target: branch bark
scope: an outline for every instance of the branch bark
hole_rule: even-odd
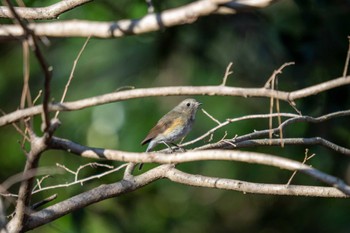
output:
[[[307,196],[330,197],[339,197],[346,198],[350,197],[334,188],[324,187],[289,185],[260,184],[229,179],[225,179],[213,177],[207,177],[198,175],[194,175],[183,172],[175,168],[171,165],[161,165],[140,175],[132,177],[132,179],[125,180],[111,184],[103,185],[46,208],[40,211],[31,214],[24,229],[26,231],[31,230],[72,212],[76,210],[106,199],[122,195],[136,190],[161,178],[166,178],[174,182],[200,187],[207,187],[221,189],[240,191],[246,193],[274,194],[277,195],[296,195]]]
[[[227,9],[222,11],[226,13],[229,8],[231,13],[236,13],[231,9],[249,9],[262,8],[271,4],[276,1],[270,0],[248,1],[235,1],[236,4],[224,5],[233,1],[229,0],[200,0],[177,8],[166,10],[160,13],[148,14],[139,19],[126,19],[113,22],[102,22],[82,20],[72,20],[56,22],[42,23],[37,23],[29,24],[29,28],[33,30],[37,36],[58,37],[89,37],[108,38],[121,37],[127,35],[141,34],[160,30],[167,27],[192,23],[201,17],[216,13],[220,13],[223,7]],[[20,16],[31,18],[55,18],[60,14],[70,9],[88,2],[89,1],[80,1],[75,4],[67,0],[71,5],[68,7],[62,7],[63,4],[50,6],[54,9],[44,14],[42,9],[34,9],[34,10],[18,8]],[[24,34],[22,28],[15,25],[4,25],[0,27],[0,38],[9,38],[22,37]],[[6,10],[2,12],[3,17],[11,17]]]
[[[350,196],[350,187],[343,181],[336,177],[331,176],[299,162],[281,157],[260,153],[237,151],[208,150],[204,151],[188,151],[184,153],[174,153],[170,154],[158,153],[137,153],[87,147],[72,142],[68,140],[53,137],[49,146],[50,148],[64,150],[77,155],[89,158],[100,159],[105,159],[117,161],[139,163],[154,163],[169,164],[208,160],[220,160],[235,161],[260,164],[270,166],[279,167],[279,168],[293,171],[297,171],[315,178],[329,185],[336,187],[344,193]]]
[[[124,179],[118,182],[111,184],[106,185],[102,185],[98,187],[78,195],[56,204],[37,212],[31,214],[25,226],[25,231],[30,230],[45,224],[74,211],[100,201],[134,191],[163,177],[163,175],[168,168],[169,170],[169,165],[163,165],[154,169],[135,177],[131,180]]]
[[[270,97],[288,102],[314,95],[344,85],[350,84],[350,76],[341,77],[299,90],[291,92],[279,91],[262,88],[245,88],[221,86],[188,86],[168,87],[146,88],[142,88],[138,89],[121,91],[88,98],[70,102],[50,104],[48,110],[49,111],[70,111],[82,109],[89,107],[136,98],[163,96],[198,95],[221,96],[259,97]],[[0,126],[6,125],[26,117],[37,115],[42,113],[42,105],[29,107],[29,108],[17,110],[4,116],[0,117]]]
[[[62,0],[59,2],[46,7],[36,7],[32,8],[28,7],[15,7],[15,10],[22,19],[56,19],[60,15],[63,13],[73,9],[84,4],[93,1],[91,0]],[[13,18],[13,16],[9,8],[5,6],[0,6],[0,18]]]

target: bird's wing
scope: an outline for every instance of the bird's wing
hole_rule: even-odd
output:
[[[179,124],[178,123],[177,119],[180,117],[174,112],[173,113],[174,118],[172,120],[168,120],[168,119],[165,114],[149,132],[145,138],[141,143],[141,145],[143,145],[149,142],[153,139],[159,134],[161,134],[168,130],[177,124]]]

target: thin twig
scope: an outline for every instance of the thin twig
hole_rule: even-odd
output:
[[[230,70],[233,64],[234,63],[230,62],[226,69],[224,77],[222,82],[220,86],[225,86],[229,75],[230,75],[234,72]]]
[[[34,104],[37,102],[40,97],[42,93],[42,89],[41,91],[40,89],[36,97],[34,98],[33,103]]]
[[[64,187],[68,187],[74,185],[79,184],[81,185],[86,182],[95,179],[99,179],[102,177],[120,170],[128,165],[128,163],[125,163],[115,168],[99,174],[87,177],[88,178],[79,179],[69,183],[63,184],[54,185],[45,187],[43,187],[32,192],[32,194],[36,194],[43,191],[47,190],[60,188]],[[63,166],[62,167],[62,168],[71,173],[76,173],[71,170]]]
[[[282,122],[281,117],[279,114],[280,114],[280,108],[279,99],[276,99],[276,110],[278,114],[278,118],[277,116],[278,121],[278,125],[281,125]],[[284,147],[283,138],[283,131],[281,128],[279,133],[281,141],[281,145],[282,149]],[[276,79],[276,88],[278,91],[278,79]]]
[[[28,141],[29,141],[29,138],[26,134],[26,133],[21,130],[19,126],[18,127],[16,123],[12,123],[12,125],[21,136],[23,136],[24,139]],[[1,108],[0,111],[3,115],[7,115],[6,114]]]
[[[54,194],[36,203],[31,206],[31,209],[35,210],[44,205],[56,199],[57,198],[57,194]]]
[[[221,128],[231,123],[240,121],[244,120],[253,119],[270,118],[271,116],[274,117],[280,116],[284,117],[295,118],[293,117],[298,117],[299,115],[287,113],[282,113],[278,114],[274,113],[275,114],[258,114],[245,116],[231,119],[227,119],[226,121],[221,123],[215,127],[211,129],[202,135],[198,137],[197,138],[183,144],[180,144],[180,146],[187,146],[191,144],[195,143],[211,135],[216,131]]]
[[[349,44],[349,46],[346,59],[343,73],[343,77],[345,78],[347,73],[349,64],[350,56],[350,36],[348,36]]]
[[[316,155],[314,154],[313,154],[309,156],[308,155],[308,149],[306,149],[305,152],[304,160],[303,160],[302,164],[305,164],[306,162],[307,161]],[[297,170],[295,170],[289,179],[286,185],[287,186],[289,186],[292,180],[296,174],[297,172]]]
[[[350,110],[346,110],[344,111],[340,111],[324,115],[319,117],[303,116],[299,116],[291,118],[286,120],[279,126],[273,129],[273,133],[278,133],[282,129],[294,123],[299,122],[320,123],[327,120],[333,119],[338,117],[349,116],[350,114]],[[346,148],[342,147],[323,139],[319,137],[316,137],[311,140],[307,141],[306,139],[302,139],[298,144],[307,145],[311,144],[315,145],[316,144],[324,146],[337,152],[346,155],[350,156],[350,150]],[[268,136],[270,132],[270,128],[266,130],[256,131],[255,132],[240,136],[236,138],[231,140],[234,144],[240,144],[238,143],[244,144],[244,141],[252,140],[252,143],[256,143],[251,139]],[[197,149],[194,150],[215,149],[221,148],[230,149],[225,147],[222,143],[218,142],[218,143],[209,144],[195,148]],[[269,138],[271,145],[276,145],[275,141]],[[266,139],[261,139],[260,143]],[[288,139],[283,142],[287,143]],[[265,145],[263,142],[261,145]],[[250,144],[250,142],[247,143]]]
[[[275,70],[268,80],[267,81],[264,86],[264,88],[267,88],[272,87],[273,89],[273,85],[271,85],[272,80],[276,78],[275,77],[279,74],[281,74],[283,69],[287,66],[293,65],[296,63],[294,62],[286,62],[288,63],[284,63],[279,69]]]
[[[201,107],[201,111],[208,116],[208,117],[219,125],[222,123],[207,112],[202,108]]]
[[[78,177],[81,170],[87,167],[91,167],[94,168],[98,167],[102,167],[110,169],[113,169],[114,167],[110,165],[106,164],[102,164],[95,162],[91,163],[90,163],[83,165],[79,166],[79,167],[75,173],[75,176],[74,181],[78,181]]]
[[[43,109],[44,121],[45,125],[44,129],[45,133],[48,129],[50,125],[49,112],[48,107],[50,95],[50,84],[52,76],[52,67],[49,67],[42,53],[38,44],[38,40],[33,30],[29,29],[26,22],[19,17],[21,16],[18,15],[10,1],[11,0],[5,0],[11,12],[11,13],[18,23],[22,28],[25,33],[25,38],[30,38],[32,42],[32,49],[45,75],[44,84],[44,88]]]
[[[276,88],[278,83],[277,80],[277,75],[282,73],[282,70],[287,66],[295,64],[294,62],[287,62],[289,63],[284,63],[279,69],[275,70],[266,83],[265,82],[264,88],[269,88],[269,87],[273,90],[277,89],[278,91],[278,88]],[[271,130],[269,134],[269,138],[272,139],[272,130],[273,124],[272,126],[273,120],[271,116],[269,119],[269,129]],[[270,114],[274,113],[273,112],[274,101],[274,97],[272,95],[270,98]],[[279,112],[279,105],[278,98],[276,104],[277,112]],[[284,137],[282,136],[284,135],[280,134],[281,139]],[[279,122],[281,121],[280,117],[278,117]],[[283,144],[280,145],[283,147]],[[276,82],[276,86],[275,88],[275,84]]]
[[[29,87],[30,67],[30,62],[29,57],[30,59],[29,52],[29,41],[27,40],[23,40],[22,44],[23,50],[23,82],[23,86],[21,98],[20,107],[21,109],[25,108],[25,102],[27,99],[27,103],[31,108],[32,104],[33,106],[32,101]]]
[[[90,35],[86,40],[79,52],[75,60],[74,60],[72,69],[68,80],[65,86],[65,88],[61,98],[60,103],[63,103],[68,90],[70,84],[74,76],[75,69],[78,62],[82,53],[87,45],[91,37]],[[57,111],[54,118],[57,118],[59,114],[59,111]]]
[[[35,186],[33,188],[32,192],[38,188],[39,189],[41,189],[41,185],[43,181],[52,176],[49,175],[46,175],[42,177],[41,178],[36,180],[37,182]]]

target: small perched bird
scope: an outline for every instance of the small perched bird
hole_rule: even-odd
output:
[[[162,143],[171,149],[171,148],[168,144],[174,144],[174,142],[184,137],[188,134],[192,127],[195,120],[195,116],[198,108],[201,104],[194,99],[185,99],[178,105],[173,109],[161,118],[157,123],[149,132],[145,138],[140,144],[143,145],[149,142],[146,152],[148,152],[152,149],[158,144]],[[140,165],[139,169],[141,169],[143,164]]]

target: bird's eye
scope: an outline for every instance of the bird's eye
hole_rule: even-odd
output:
[[[185,104],[187,105],[188,108],[190,105],[190,103]]]

